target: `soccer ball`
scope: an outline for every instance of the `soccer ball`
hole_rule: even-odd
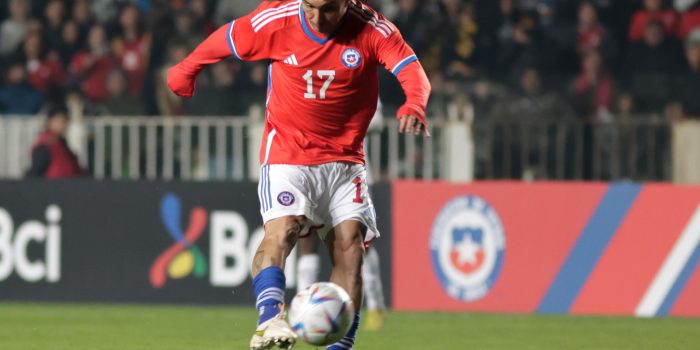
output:
[[[332,344],[343,338],[349,330],[353,322],[354,316],[354,309],[353,304],[347,292],[339,286],[332,283],[323,282],[313,284],[297,294],[292,301],[289,311],[289,321],[296,335],[311,345],[322,346]]]

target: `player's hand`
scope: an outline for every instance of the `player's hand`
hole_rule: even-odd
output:
[[[428,129],[424,127],[423,123],[419,119],[412,115],[404,115],[399,118],[399,132],[402,133],[412,134],[416,135],[420,135],[422,130],[425,137],[432,137]]]
[[[195,88],[196,77],[188,74],[182,71],[178,65],[173,66],[168,69],[167,80],[168,87],[177,95],[182,97],[186,97],[188,98],[193,96]]]

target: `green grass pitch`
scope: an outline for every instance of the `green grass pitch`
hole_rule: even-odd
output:
[[[194,350],[225,350],[246,349],[256,316],[252,308],[179,306],[39,304],[0,303],[0,349],[5,350]],[[385,328],[378,332],[361,332],[355,348],[360,350],[383,349],[627,349],[700,349],[700,319],[642,319],[611,317],[583,317],[438,313],[413,313],[393,312],[388,315]],[[300,343],[295,349],[304,350],[315,349]]]

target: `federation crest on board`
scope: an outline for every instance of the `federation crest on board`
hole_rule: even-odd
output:
[[[431,257],[435,273],[442,287],[452,298],[467,302],[478,300],[488,294],[498,277],[503,264],[505,244],[505,237],[502,223],[496,211],[481,197],[471,195],[454,198],[443,207],[433,225],[430,240]]]
[[[344,65],[348,68],[353,69],[359,67],[361,63],[362,59],[360,52],[356,49],[352,48],[347,48],[349,49],[344,50],[342,54],[341,59]]]

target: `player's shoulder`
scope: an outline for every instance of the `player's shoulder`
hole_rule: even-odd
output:
[[[248,16],[252,27],[255,32],[259,32],[264,31],[269,32],[273,32],[288,26],[299,15],[301,0],[271,0],[269,1],[262,1],[258,7]]]
[[[362,1],[358,0],[350,0],[348,11],[351,17],[362,24],[365,28],[365,32],[371,35],[379,35],[384,38],[386,38],[399,31],[394,24],[377,11]]]
[[[266,1],[261,1],[257,8],[252,13],[257,14],[269,10],[285,8],[294,5],[299,5],[302,0],[264,0]]]

